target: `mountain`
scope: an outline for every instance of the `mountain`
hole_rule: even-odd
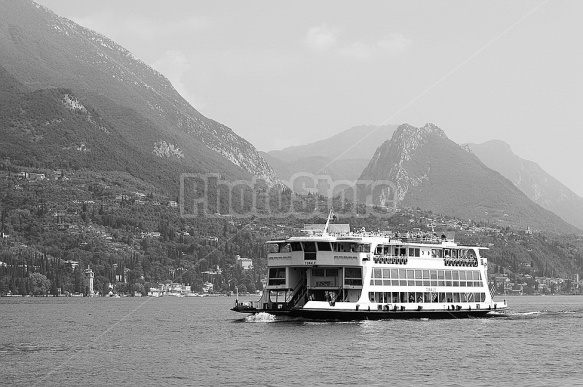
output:
[[[169,177],[174,169],[174,162],[167,158],[160,158],[153,153],[140,154],[139,150],[126,140],[117,128],[105,120],[91,107],[83,105],[71,90],[58,88],[29,91],[0,66],[0,85],[12,87],[2,88],[0,95],[0,147],[2,156],[11,160],[20,165],[35,167],[61,167],[75,169],[84,168],[98,170],[130,171],[144,179],[168,186],[176,181]]]
[[[398,127],[390,140],[381,145],[361,175],[360,180],[389,180],[395,185],[394,193],[399,201],[399,205],[423,209],[463,219],[481,220],[525,228],[529,226],[535,229],[566,233],[580,233],[578,229],[567,223],[556,215],[533,202],[511,182],[482,163],[477,157],[449,139],[441,129],[431,123],[419,128],[405,124]]]
[[[268,153],[272,156],[285,161],[314,156],[320,156],[332,159],[370,159],[379,145],[386,140],[390,138],[396,129],[398,125],[386,125],[382,126],[368,125],[363,125],[351,128],[328,138],[304,145],[292,146],[279,150],[269,151]]]
[[[270,151],[263,155],[281,179],[289,180],[292,175],[306,172],[319,175],[329,175],[331,179],[336,181],[341,180],[355,181],[360,175],[379,145],[391,137],[397,126],[393,125],[378,126],[364,125],[351,128],[326,139],[303,145],[288,147],[282,150],[276,150]]]
[[[320,156],[309,156],[286,161],[277,158],[268,153],[260,152],[262,156],[273,168],[279,178],[289,182],[291,178],[294,174],[298,174],[307,173],[317,175],[328,175],[333,181],[346,180],[353,181],[357,179],[368,162],[368,159],[350,159],[332,160],[326,157]]]
[[[469,149],[487,166],[501,174],[513,183],[534,202],[558,215],[565,220],[583,230],[583,199],[546,172],[535,162],[523,159],[516,155],[508,144],[499,140],[492,140],[481,144],[466,144]]]
[[[108,147],[112,155],[131,154],[135,161],[125,168],[131,173],[140,176],[151,174],[170,175],[176,183],[181,172],[215,172],[229,179],[242,179],[255,175],[270,184],[276,183],[275,173],[252,145],[225,126],[202,115],[185,101],[166,78],[135,57],[128,51],[104,36],[76,24],[31,1],[0,0],[0,64],[3,81],[13,86],[2,90],[3,98],[11,94],[14,100],[22,102],[23,96],[13,96],[17,93],[28,92],[30,97],[65,100],[70,109],[99,118],[100,125],[94,126],[93,132],[71,133],[71,139],[63,138],[61,143],[56,135],[51,146],[62,149],[88,136],[87,142]],[[47,122],[26,122],[20,123],[33,129],[20,131],[20,148],[29,148],[41,164],[47,162],[42,153],[31,149],[45,146],[46,136],[34,137],[31,133],[45,128],[50,131],[61,130],[57,116],[50,117],[50,110],[40,113]],[[0,156],[13,157],[15,152],[5,152],[10,146],[5,139]],[[27,104],[27,115],[37,115],[35,104]],[[107,168],[117,167],[116,162],[109,166],[106,160],[101,163]],[[4,121],[14,121],[15,117],[4,117]]]

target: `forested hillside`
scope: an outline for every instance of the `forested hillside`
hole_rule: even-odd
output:
[[[231,285],[244,284],[249,289],[254,291],[263,272],[263,264],[259,257],[263,256],[263,238],[250,228],[226,219],[181,219],[175,206],[176,198],[167,197],[154,186],[123,172],[100,173],[84,170],[35,170],[37,174],[25,167],[16,167],[5,160],[0,182],[2,225],[2,244],[0,250],[0,294],[11,290],[14,294],[56,293],[58,287],[63,292],[84,292],[82,277],[83,270],[90,266],[96,274],[95,291],[107,292],[109,284],[115,284],[115,291],[123,293],[144,292],[152,285],[166,281],[184,282],[200,290],[204,279],[214,281],[218,291],[228,290],[226,279],[236,279]],[[242,273],[235,265],[235,254],[254,258],[257,271]],[[50,282],[50,288],[35,290],[31,280],[33,271],[42,275]],[[222,268],[222,274],[211,278],[202,272]],[[44,172],[44,179],[39,179],[40,172]]]
[[[235,287],[252,292],[261,288],[261,279],[265,277],[266,253],[264,245],[265,240],[286,238],[295,234],[306,223],[323,223],[328,210],[326,198],[310,195],[302,197],[287,191],[288,199],[293,199],[294,211],[274,213],[272,217],[258,215],[239,218],[225,214],[213,217],[181,217],[177,205],[178,198],[168,196],[157,187],[123,172],[98,172],[81,169],[64,169],[33,168],[15,164],[5,158],[0,164],[0,212],[1,216],[0,269],[0,294],[56,294],[59,288],[62,293],[84,293],[83,272],[89,266],[95,273],[95,291],[105,295],[111,287],[115,293],[146,293],[149,288],[163,282],[179,282],[192,286],[193,291],[200,291],[204,281],[212,282],[216,292],[234,291]],[[352,211],[338,212],[340,223],[349,223],[355,229],[407,231],[416,228],[430,231],[433,224],[437,231],[455,230],[459,243],[476,244],[491,248],[485,253],[492,265],[490,270],[546,276],[569,276],[583,272],[583,242],[578,236],[536,233],[530,234],[523,230],[499,227],[481,222],[470,222],[405,207],[391,216],[378,217],[362,213],[355,217]],[[253,259],[253,270],[243,271],[236,263],[236,255]],[[298,217],[303,209],[308,214],[317,215],[307,219]],[[311,212],[315,206],[321,206],[320,215]],[[340,208],[336,197],[333,207]]]

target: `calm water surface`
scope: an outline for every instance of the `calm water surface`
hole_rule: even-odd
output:
[[[0,385],[38,386],[84,385],[399,385],[470,386],[511,385],[516,386],[583,385],[583,296],[563,296],[531,297],[508,297],[511,310],[507,317],[487,319],[338,322],[314,322],[263,317],[253,319],[228,311],[235,299],[230,297],[204,298],[0,298]]]

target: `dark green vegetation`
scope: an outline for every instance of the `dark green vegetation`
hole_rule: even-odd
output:
[[[265,274],[264,241],[292,236],[306,222],[323,223],[324,216],[307,220],[292,217],[280,218],[249,217],[240,219],[229,217],[184,219],[169,203],[176,200],[154,186],[123,172],[101,172],[67,169],[58,170],[25,168],[4,160],[0,174],[0,205],[2,238],[0,249],[0,293],[29,294],[56,294],[58,287],[63,292],[85,292],[82,273],[89,266],[95,273],[95,290],[104,295],[112,284],[115,293],[146,293],[148,288],[162,282],[181,282],[192,286],[194,291],[200,291],[203,282],[210,281],[215,285],[215,291],[253,290],[261,288],[260,280]],[[351,223],[354,229],[408,230],[418,227],[426,230],[427,218],[432,218],[438,225],[437,230],[456,229],[456,239],[461,243],[489,246],[490,250],[485,253],[492,265],[490,272],[502,271],[511,275],[526,273],[536,276],[566,276],[583,272],[583,242],[576,237],[536,233],[532,235],[509,228],[492,227],[485,223],[462,224],[459,220],[416,210],[406,210],[384,219],[372,217],[345,218],[340,214],[339,223]],[[254,267],[252,271],[243,271],[236,263],[236,255],[252,258]],[[300,199],[304,208],[314,208],[320,198],[309,196]],[[47,176],[45,180],[35,180],[32,172],[42,172]],[[29,179],[19,176],[18,172],[30,172]]]
[[[263,272],[263,240],[267,234],[260,235],[250,227],[223,219],[195,219],[188,221],[179,217],[178,209],[167,205],[176,199],[165,196],[154,186],[122,172],[102,173],[88,171],[60,170],[55,173],[45,169],[46,180],[19,177],[17,172],[30,170],[4,161],[0,182],[3,243],[0,249],[0,293],[11,291],[15,294],[56,294],[58,287],[63,292],[85,292],[82,277],[83,270],[90,266],[95,273],[95,290],[107,294],[109,284],[115,284],[115,292],[146,292],[149,287],[164,281],[184,282],[199,291],[205,280],[213,281],[216,290],[224,291],[241,283],[251,290],[255,289]],[[255,257],[256,271],[242,273],[235,264],[235,255]],[[47,277],[49,287],[38,285],[39,290],[34,289],[32,272]],[[222,274],[212,277],[202,272],[216,269],[217,265],[223,269]]]

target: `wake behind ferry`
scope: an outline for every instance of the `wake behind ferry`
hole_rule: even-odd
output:
[[[310,319],[355,320],[366,319],[487,317],[503,314],[507,307],[506,301],[494,301],[487,284],[487,259],[480,256],[480,251],[487,248],[458,245],[446,235],[417,233],[404,235],[367,231],[351,232],[349,224],[330,224],[331,215],[324,225],[305,225],[302,235],[283,240],[269,241],[267,284],[259,301],[239,302],[230,310],[251,314],[263,312],[278,316],[300,317]]]

